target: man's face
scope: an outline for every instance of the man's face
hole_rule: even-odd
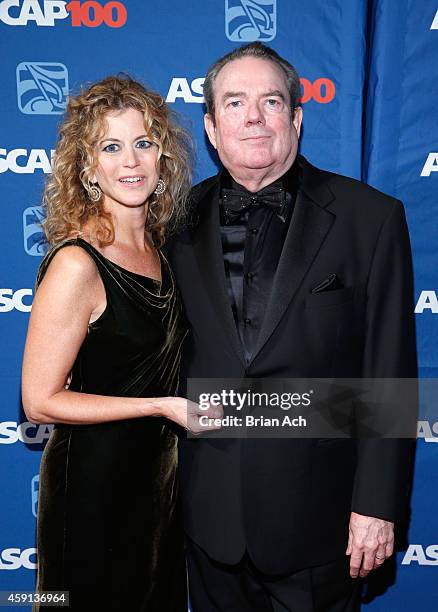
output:
[[[274,63],[268,60],[250,57],[245,57],[230,62],[223,67],[217,76],[214,83],[215,115],[214,119],[209,115],[205,115],[205,127],[210,141],[217,150],[222,163],[234,178],[249,178],[253,175],[263,175],[276,178],[285,172],[292,164],[296,156],[302,116],[301,107],[296,110],[293,122],[286,77],[282,69]]]

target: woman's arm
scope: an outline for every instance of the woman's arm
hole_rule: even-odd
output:
[[[82,248],[74,246],[66,246],[54,256],[36,293],[29,324],[23,362],[22,385],[23,406],[27,417],[31,422],[48,423],[87,424],[149,416],[166,416],[187,428],[187,401],[182,398],[132,398],[100,396],[66,390],[65,384],[82,343],[88,331],[88,324],[104,310],[106,303],[105,289],[94,261]],[[193,410],[194,403],[188,410]]]

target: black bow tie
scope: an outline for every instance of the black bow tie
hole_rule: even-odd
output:
[[[247,210],[253,206],[258,206],[262,205],[274,209],[281,220],[285,222],[284,210],[286,202],[286,195],[283,186],[281,182],[277,182],[264,188],[257,192],[253,193],[246,190],[232,189],[222,188],[222,202],[226,217],[226,222],[231,223],[236,220]]]

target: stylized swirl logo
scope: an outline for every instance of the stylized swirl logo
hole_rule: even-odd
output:
[[[23,224],[24,248],[26,253],[33,256],[43,256],[47,245],[41,223],[44,219],[44,215],[43,208],[38,206],[34,206],[32,207],[26,208],[23,214]]]
[[[66,107],[68,99],[68,72],[66,67],[62,63],[31,62],[22,62],[17,67],[17,88],[18,106],[21,112],[25,114],[42,114],[46,115],[55,114],[62,114]]]
[[[32,513],[35,518],[37,517],[38,505],[39,482],[39,473],[32,478],[31,483],[31,499]]]
[[[249,42],[257,40],[266,41],[274,39],[276,35],[276,0],[226,0],[225,5],[225,9],[226,35],[229,40],[239,42]]]

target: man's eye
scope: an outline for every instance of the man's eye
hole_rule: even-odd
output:
[[[239,100],[233,101],[228,104],[234,108],[238,107],[238,106],[242,103]]]
[[[274,107],[280,104],[279,100],[275,99],[268,99],[267,101],[268,105]]]
[[[112,153],[117,151],[118,149],[118,145],[114,143],[113,143],[104,147],[103,151],[105,152]]]
[[[151,147],[152,145],[153,144],[149,141],[144,139],[142,140],[141,140],[136,143],[136,147],[142,149],[147,149]]]

